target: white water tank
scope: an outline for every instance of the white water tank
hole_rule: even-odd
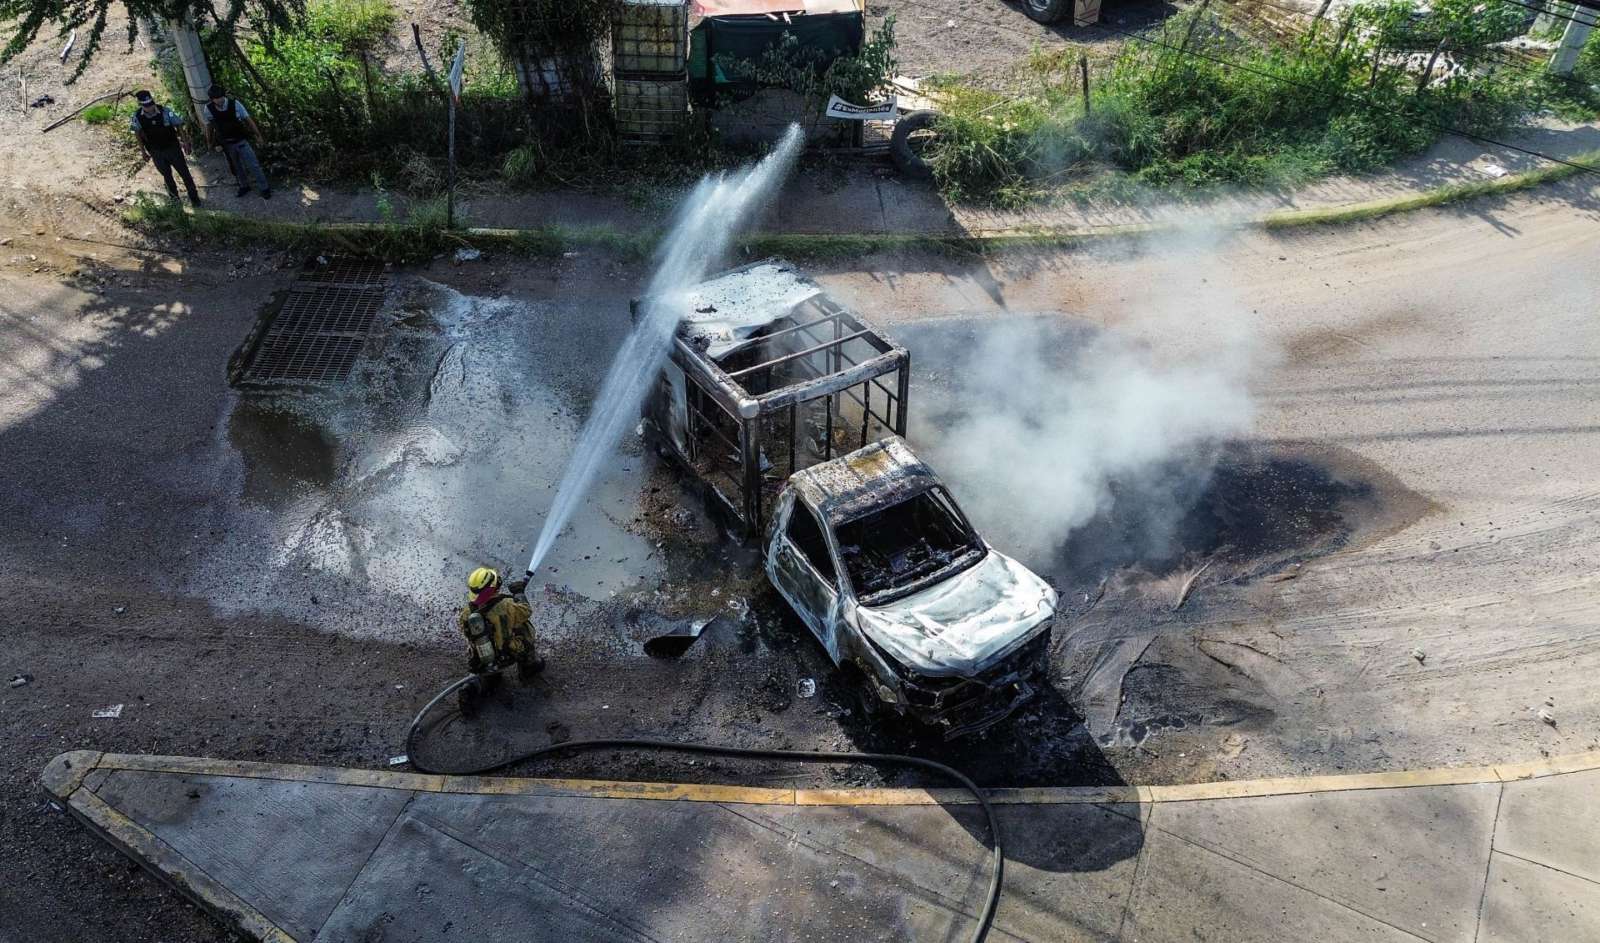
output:
[[[681,75],[686,73],[689,45],[689,0],[622,0],[612,24],[612,69],[615,74],[633,77]]]

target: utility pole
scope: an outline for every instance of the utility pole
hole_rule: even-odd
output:
[[[1091,104],[1089,70],[1086,53],[1080,52],[1079,65],[1082,83],[1082,93],[1085,116],[1091,114]]]
[[[208,99],[212,79],[200,37],[192,21],[186,17],[182,20],[174,19],[166,21],[167,38],[181,65],[189,93],[188,109],[197,121],[195,128],[203,128],[205,119],[200,109]]]
[[[1564,76],[1571,74],[1587,41],[1593,30],[1600,12],[1593,8],[1572,4],[1564,6],[1571,14],[1571,19],[1567,25],[1560,43],[1549,63],[1548,70],[1552,74]]]

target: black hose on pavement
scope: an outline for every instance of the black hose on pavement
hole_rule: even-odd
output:
[[[931,771],[955,781],[976,797],[984,812],[991,838],[991,878],[984,903],[971,938],[971,943],[982,943],[987,937],[999,900],[1003,880],[1004,858],[998,822],[992,806],[981,788],[963,773],[943,763],[910,755],[855,752],[837,752],[742,748],[643,738],[605,738],[567,741],[533,749],[509,758],[470,768],[444,769],[432,767],[420,758],[417,749],[422,722],[438,703],[477,677],[470,674],[447,686],[428,702],[411,722],[406,739],[406,751],[411,765],[423,773],[450,775],[480,775],[495,772],[516,764],[569,750],[635,750],[694,753],[737,758],[829,763],[878,763],[908,765]]]

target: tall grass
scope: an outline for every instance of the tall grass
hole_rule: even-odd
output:
[[[389,72],[380,54],[397,20],[389,0],[310,0],[303,18],[291,27],[235,35],[218,28],[203,36],[214,78],[245,102],[268,139],[264,157],[273,168],[326,179],[413,179],[422,165],[434,165],[432,180],[439,180],[447,149],[447,110],[442,90],[432,87],[420,70]],[[514,79],[489,49],[474,49],[457,118],[457,157],[463,168],[491,168],[522,139],[522,104]],[[181,75],[166,77],[169,88],[182,89]]]
[[[1050,187],[1113,169],[1135,185],[1207,187],[1223,184],[1290,185],[1330,173],[1368,171],[1425,148],[1446,125],[1482,134],[1502,128],[1544,100],[1549,92],[1542,79],[1515,70],[1480,68],[1472,57],[1459,57],[1461,67],[1421,84],[1414,53],[1437,43],[1438,33],[1422,33],[1407,1],[1355,8],[1349,30],[1328,22],[1312,35],[1288,41],[1254,41],[1230,30],[1219,16],[1203,9],[1171,19],[1142,42],[1132,40],[1112,63],[1095,74],[1091,109],[1084,111],[1075,55],[1035,55],[1028,64],[1030,93],[1017,98],[976,88],[948,88],[931,158],[938,183],[952,199],[1014,205],[1028,201]],[[1487,37],[1516,28],[1464,19],[1465,27]]]

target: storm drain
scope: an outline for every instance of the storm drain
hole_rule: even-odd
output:
[[[293,283],[279,304],[269,307],[239,350],[230,369],[230,382],[241,387],[271,388],[332,385],[348,378],[370,336],[376,331],[387,288],[387,279],[381,264],[353,259],[333,259],[313,265]]]

